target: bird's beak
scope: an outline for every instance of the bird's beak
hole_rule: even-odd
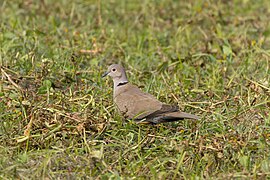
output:
[[[109,73],[110,72],[105,72],[102,76],[102,78],[106,77]]]

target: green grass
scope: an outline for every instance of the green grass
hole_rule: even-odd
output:
[[[65,179],[69,178],[127,179],[229,179],[233,178],[246,179],[264,179],[270,177],[270,49],[270,4],[269,0],[193,1],[137,1],[133,0],[89,1],[84,0],[68,1],[63,0],[23,1],[11,1],[5,0],[0,2],[0,65],[1,69],[0,94],[0,179]],[[123,121],[112,102],[112,79],[102,79],[101,75],[111,63],[122,63],[125,67],[130,80],[165,103],[178,104],[182,110],[202,116],[201,121],[188,120],[154,126],[139,125],[129,121]]]

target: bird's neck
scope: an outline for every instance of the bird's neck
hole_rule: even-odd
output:
[[[116,88],[124,85],[128,83],[128,81],[126,80],[124,81],[120,81],[114,82],[114,88]]]
[[[125,78],[123,79],[114,79],[114,97],[118,96],[117,95],[117,93],[121,92],[121,90],[127,86],[128,82],[129,81]]]
[[[125,74],[122,75],[122,76],[118,78],[114,78],[113,80],[114,84],[114,88],[116,88],[124,85],[128,83],[128,81]]]

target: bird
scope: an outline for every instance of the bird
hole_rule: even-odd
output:
[[[125,119],[131,119],[138,123],[157,124],[169,122],[177,121],[185,119],[192,119],[197,120],[201,117],[195,115],[184,112],[179,111],[179,107],[175,105],[171,105],[163,103],[150,94],[142,91],[141,89],[134,85],[129,82],[124,68],[121,64],[113,64],[108,67],[106,72],[101,76],[106,77],[107,75],[111,77],[113,81],[113,100],[117,107],[119,111]]]

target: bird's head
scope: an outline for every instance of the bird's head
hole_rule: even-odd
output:
[[[117,85],[120,83],[128,82],[125,71],[122,65],[118,64],[113,64],[109,66],[107,71],[101,76],[104,77],[108,75],[111,77],[112,77],[113,80],[116,86]]]

